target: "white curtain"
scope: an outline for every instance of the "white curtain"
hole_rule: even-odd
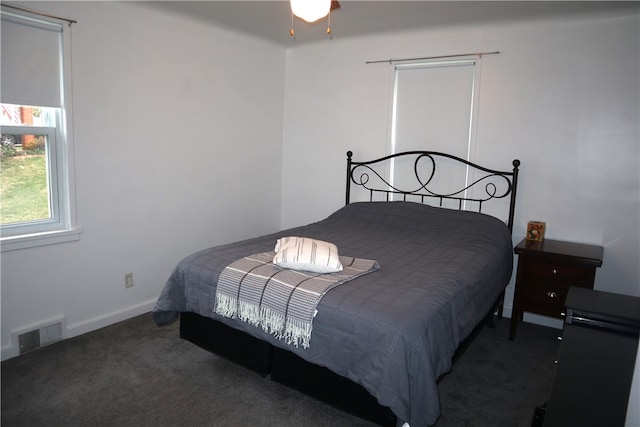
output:
[[[451,154],[470,161],[473,150],[474,84],[476,73],[476,59],[460,60],[406,64],[396,64],[395,69],[394,106],[393,111],[391,151],[395,153],[416,150],[436,151]],[[438,172],[432,182],[434,189],[441,193],[447,193],[462,189],[469,178],[467,168],[461,165],[447,162],[445,158],[438,171],[446,171],[446,176]],[[392,179],[394,187],[412,190],[417,189],[412,165],[402,164],[397,159],[393,166]],[[421,169],[421,176],[426,182],[431,170],[427,163],[421,163],[426,167]]]

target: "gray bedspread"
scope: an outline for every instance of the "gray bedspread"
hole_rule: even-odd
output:
[[[411,427],[434,425],[440,413],[437,379],[451,369],[453,354],[459,344],[482,319],[508,283],[512,272],[512,245],[510,233],[504,223],[488,215],[431,207],[411,202],[363,202],[347,205],[320,222],[252,239],[202,250],[187,257],[177,265],[162,292],[153,311],[155,322],[160,326],[176,320],[179,312],[192,311],[211,318],[293,352],[305,360],[327,368],[361,385]],[[247,255],[272,250],[278,238],[290,235],[310,237],[335,243],[341,254],[377,260],[381,269],[332,289],[320,300],[313,327],[312,345],[308,348],[290,346],[256,327],[242,321],[224,318],[213,313],[217,279],[225,266]]]

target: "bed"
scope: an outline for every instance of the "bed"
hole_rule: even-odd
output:
[[[495,314],[501,317],[505,290],[513,270],[512,239],[519,161],[513,160],[511,170],[503,171],[487,168],[446,153],[413,150],[368,161],[355,161],[351,152],[347,153],[345,206],[318,222],[242,241],[201,250],[180,261],[169,278],[153,310],[154,321],[160,326],[179,320],[181,337],[283,383],[382,425],[400,425],[406,422],[412,427],[435,425],[440,413],[437,381],[451,369],[453,361],[478,328]],[[279,238],[301,236],[335,244],[341,255],[373,260],[379,268],[330,288],[318,302],[308,346],[294,345],[255,324],[216,313],[216,290],[220,277],[232,263],[255,254],[271,253]]]

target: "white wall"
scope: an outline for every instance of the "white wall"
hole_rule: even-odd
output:
[[[285,53],[280,46],[163,14],[151,8],[120,2],[31,3],[27,6],[78,20],[72,27],[75,151],[77,214],[83,232],[78,242],[2,253],[2,359],[13,356],[19,351],[11,342],[11,331],[24,329],[61,316],[65,318],[69,337],[151,310],[171,270],[181,258],[198,249],[273,231],[280,226],[280,181]],[[134,288],[124,289],[124,273],[134,274]]]
[[[511,159],[519,158],[522,162],[515,222],[514,243],[522,239],[528,220],[547,221],[547,237],[605,245],[604,265],[597,273],[595,289],[631,295],[640,295],[640,208],[640,153],[639,116],[640,75],[639,16],[591,17],[565,21],[550,20],[500,25],[426,30],[358,39],[326,41],[309,46],[295,47],[287,50],[283,169],[282,226],[289,227],[323,217],[344,203],[345,152],[352,149],[355,158],[364,160],[386,154],[389,140],[392,67],[388,64],[364,64],[369,60],[454,54],[472,52],[501,51],[497,54],[482,57],[476,161],[496,168],[511,169]]]

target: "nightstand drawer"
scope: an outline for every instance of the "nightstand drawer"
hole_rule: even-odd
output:
[[[596,267],[589,267],[573,262],[565,262],[551,259],[539,258],[534,258],[526,261],[524,271],[527,276],[552,281],[565,282],[571,285],[590,283],[593,281],[593,275]]]

